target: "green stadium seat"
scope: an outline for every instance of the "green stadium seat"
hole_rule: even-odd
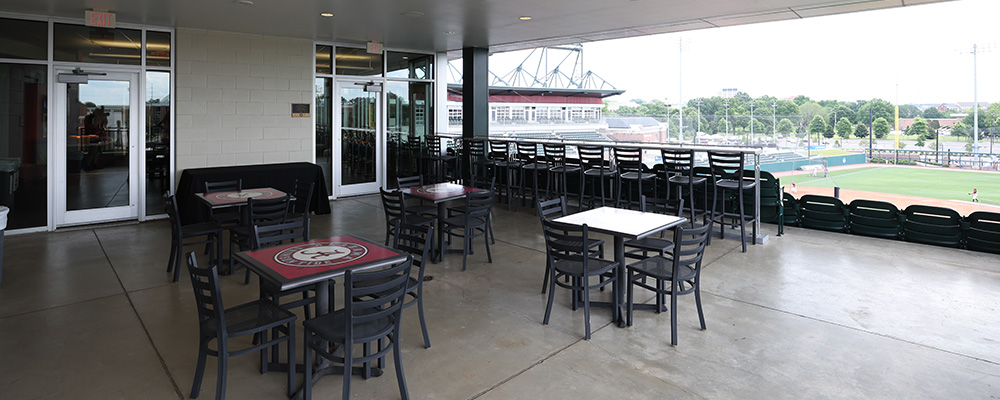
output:
[[[920,205],[912,205],[904,208],[903,236],[906,241],[957,248],[961,246],[963,237],[962,219],[958,212],[950,208]]]
[[[785,220],[784,217],[783,194],[779,179],[769,172],[765,171],[760,171],[760,214],[761,222],[775,223],[778,224],[778,236],[782,235]],[[746,207],[753,207],[754,200],[752,196],[746,200]],[[755,171],[747,169],[743,174],[748,177],[753,177]]]
[[[798,200],[791,193],[783,193],[782,197],[783,219],[783,225],[798,226],[800,225],[800,209]]]
[[[966,241],[966,248],[970,250],[994,253],[1000,254],[1000,213],[977,211],[966,217],[966,224],[964,228]]]
[[[857,199],[851,202],[848,207],[849,211],[849,232],[854,234],[892,239],[899,239],[901,235],[900,211],[894,204],[882,201],[878,201]]]
[[[848,223],[848,209],[840,199],[831,196],[813,195],[804,195],[799,199],[800,213],[800,224],[804,227],[839,232],[846,232]]]

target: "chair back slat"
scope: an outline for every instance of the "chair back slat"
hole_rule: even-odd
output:
[[[253,225],[254,235],[254,240],[252,248],[255,250],[275,246],[282,244],[286,241],[290,243],[298,241],[308,241],[308,233],[306,229],[305,220],[296,221],[277,224],[261,224]]]
[[[642,151],[640,148],[626,147],[614,147],[614,158],[620,172],[642,172]]]
[[[354,343],[363,343],[368,342],[378,337],[384,336],[384,332],[371,332],[370,336],[363,335],[360,329],[354,329],[360,325],[389,316],[393,318],[394,324],[398,325],[412,265],[412,257],[407,257],[406,261],[391,267],[379,270],[359,272],[349,270],[345,272],[344,309],[344,323],[348,330],[347,337]]]
[[[311,212],[311,205],[314,192],[315,184],[314,182],[303,182],[296,180],[292,192],[295,198],[291,205],[291,212],[307,215]]]
[[[539,201],[536,208],[539,218],[543,220],[561,217],[567,215],[567,208],[565,196],[561,196],[554,199],[543,201]]]
[[[202,326],[209,321],[214,319],[214,325],[220,337],[225,337],[225,319],[224,308],[222,302],[217,267],[213,265],[206,268],[202,268],[198,267],[194,251],[187,254],[187,264],[196,301],[199,321],[199,326]]]
[[[250,198],[247,202],[247,212],[245,216],[248,219],[244,221],[243,225],[247,226],[265,223],[283,223],[287,217],[290,205],[290,195],[286,195],[280,198],[272,199],[258,199]]]
[[[552,265],[559,261],[577,262],[581,263],[585,272],[589,272],[588,266],[589,254],[588,244],[589,242],[589,229],[587,225],[576,225],[560,223],[549,219],[544,219],[541,221],[546,243],[547,256]]]
[[[696,228],[686,228],[682,226],[675,227],[674,238],[675,247],[673,251],[674,267],[674,273],[677,277],[678,269],[682,266],[689,266],[696,271],[700,270],[702,260],[709,236],[711,233],[712,221],[707,222],[709,223]]]
[[[577,147],[578,153],[582,166],[587,169],[592,168],[605,168],[609,167],[609,161],[605,159],[605,150],[603,146],[589,145],[578,145]]]
[[[228,181],[210,182],[204,182],[205,193],[211,193],[225,191],[238,191],[242,190],[242,179],[235,180]]]

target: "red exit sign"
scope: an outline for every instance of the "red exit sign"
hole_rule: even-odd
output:
[[[85,25],[88,26],[115,29],[116,21],[116,16],[114,13],[101,11],[85,11]]]

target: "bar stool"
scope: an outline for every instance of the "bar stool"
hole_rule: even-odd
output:
[[[531,175],[532,187],[532,203],[537,202],[539,198],[538,193],[538,182],[539,174],[543,172],[547,172],[550,165],[539,157],[537,143],[516,142],[516,152],[515,157],[519,163],[519,192],[522,202],[525,198],[526,183],[527,175]]]
[[[610,166],[610,161],[605,159],[604,154],[605,150],[603,146],[595,145],[578,145],[577,148],[583,171],[583,177],[580,190],[581,200],[581,210],[587,180],[592,180],[596,179],[600,192],[601,206],[605,206],[607,192],[605,189],[605,180],[614,180],[617,176],[617,171]],[[591,209],[594,205],[595,190],[591,188],[590,205]]]
[[[686,202],[690,208],[690,219],[693,229],[696,217],[694,190],[694,186],[703,186],[703,192],[707,194],[708,188],[707,183],[709,179],[694,175],[695,167],[694,150],[682,149],[661,149],[661,157],[664,171],[667,175],[667,185],[673,184],[682,188],[687,188],[687,193],[688,197]],[[697,215],[703,216],[703,223],[707,222],[708,210],[707,196],[702,197],[703,203],[702,212]],[[677,198],[683,199],[683,194],[679,188]]]
[[[717,221],[720,226],[720,237],[724,238],[724,231],[726,218],[730,218],[734,227],[738,221],[741,231],[742,251],[746,253],[745,225],[750,222],[753,226],[752,231],[753,235],[752,240],[755,244],[757,233],[754,215],[746,216],[744,208],[744,192],[756,188],[756,183],[752,178],[748,180],[744,178],[745,154],[741,152],[709,151],[708,154],[710,167],[713,175],[719,177],[715,184],[714,195],[715,201],[712,208],[712,221]],[[735,196],[738,207],[738,213],[726,209],[727,191],[730,196]],[[717,205],[721,202],[722,211],[717,213]],[[723,192],[721,197],[719,194],[720,188]]]
[[[616,202],[616,207],[618,206],[622,195],[622,181],[626,182],[628,186],[628,201],[625,208],[629,208],[634,203],[631,188],[633,182],[637,185],[639,196],[643,195],[643,182],[652,182],[654,194],[656,189],[654,173],[643,172],[642,153],[641,148],[623,147],[615,147],[614,150],[615,161],[618,168]]]
[[[449,155],[442,151],[441,137],[434,135],[426,135],[426,141],[428,153],[427,158],[431,162],[432,177],[431,182],[436,183],[443,182],[448,180],[447,170],[448,164],[457,158],[453,155]]]
[[[513,200],[512,192],[515,185],[513,181],[514,171],[518,169],[521,164],[517,161],[511,159],[509,151],[509,143],[505,141],[495,140],[488,140],[489,150],[488,156],[493,166],[496,178],[496,187],[498,194],[502,192],[506,195],[508,207],[509,211]]]
[[[475,180],[488,180],[494,176],[494,162],[490,158],[487,152],[487,143],[485,139],[477,138],[464,140],[464,142],[470,155],[469,174]]]
[[[424,167],[426,159],[421,138],[422,137],[411,133],[407,141],[407,153],[410,159],[410,165],[413,169],[414,175],[418,175],[425,178]]]
[[[550,187],[554,186],[558,196],[563,196],[568,197],[568,175],[573,174],[578,174],[582,185],[583,176],[581,173],[582,168],[580,166],[568,164],[566,154],[566,146],[561,143],[544,143],[543,150],[546,160],[549,164],[547,181],[546,182],[546,198],[552,198],[550,191]],[[581,194],[579,197],[581,211],[583,199]]]

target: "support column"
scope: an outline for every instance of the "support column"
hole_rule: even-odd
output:
[[[489,53],[487,48],[469,47],[463,49],[463,139],[471,139],[476,138],[487,139],[489,131],[489,118],[488,59]],[[471,165],[471,156],[467,146],[463,146],[461,154],[461,165],[466,166],[462,168],[461,175],[465,180],[469,180],[471,168],[466,167]]]

